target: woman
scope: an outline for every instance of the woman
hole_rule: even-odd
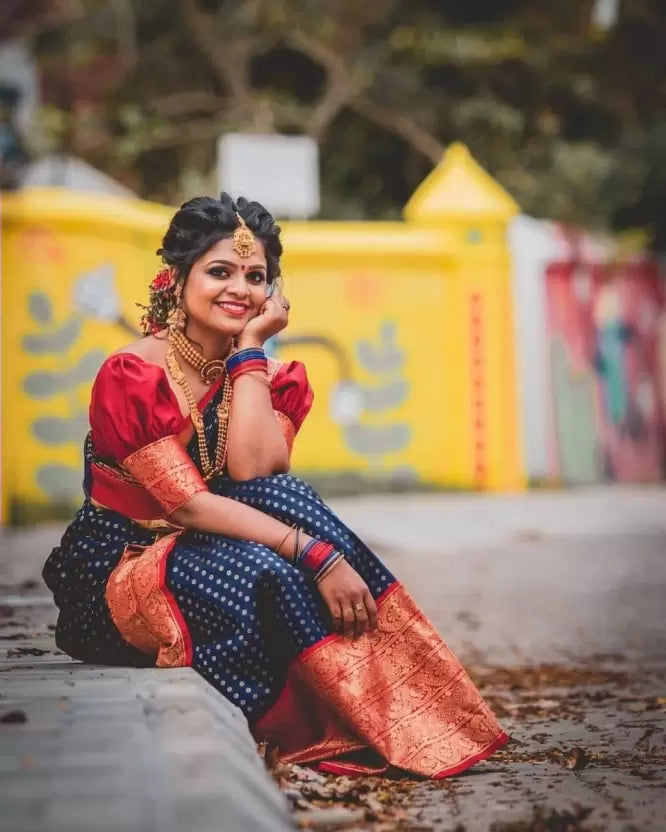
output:
[[[276,744],[281,759],[340,773],[373,773],[397,770],[435,779],[460,772],[502,746],[508,740],[466,673],[403,588],[365,545],[341,522],[309,486],[288,473],[292,442],[314,399],[302,364],[268,361],[262,345],[287,325],[290,305],[278,290],[281,250],[280,229],[263,206],[223,194],[220,200],[197,198],[185,203],[173,218],[158,252],[167,266],[151,284],[150,301],[142,320],[147,336],[112,355],[100,369],[92,391],[89,436],[86,442],[86,501],[47,562],[43,574],[60,610],[56,642],[72,657],[90,662],[193,668],[246,714],[256,738]]]

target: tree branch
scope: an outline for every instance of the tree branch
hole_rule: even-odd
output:
[[[327,78],[326,89],[320,100],[312,109],[307,131],[316,140],[321,141],[325,136],[330,126],[348,103],[360,90],[360,84],[354,81],[342,57],[331,48],[301,30],[293,30],[287,37],[287,43],[321,66],[326,72]]]
[[[136,33],[136,18],[131,0],[111,0],[110,4],[117,21],[117,37],[118,51],[123,72],[127,74],[135,68],[138,58],[138,49]]]
[[[404,114],[376,104],[367,97],[360,95],[349,102],[349,107],[358,114],[406,141],[409,145],[422,154],[434,164],[440,162],[445,149],[443,144],[430,132],[416,123],[412,118]]]
[[[220,41],[216,34],[216,22],[214,16],[201,11],[196,0],[179,0],[183,21],[190,34],[193,42],[207,61],[220,83],[237,103],[250,110],[251,100],[248,67],[250,53],[249,40],[238,38],[228,39],[224,49],[220,48]]]

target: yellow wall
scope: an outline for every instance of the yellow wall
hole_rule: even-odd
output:
[[[343,359],[321,345],[302,344],[278,348],[279,358],[298,358],[306,362],[316,394],[316,404],[297,441],[293,465],[301,472],[322,475],[355,474],[374,478],[412,480],[435,485],[503,490],[523,487],[523,463],[518,443],[508,258],[503,232],[516,207],[460,146],[455,145],[410,201],[404,223],[285,223],[285,290],[293,305],[288,335],[329,339]],[[129,340],[139,315],[134,302],[145,300],[147,284],[159,265],[154,253],[171,213],[167,208],[124,198],[83,195],[57,190],[29,190],[3,197],[2,227],[2,496],[4,522],[16,515],[39,516],[40,507],[75,504],[80,497],[81,441],[86,431],[86,407],[91,381],[103,357]],[[329,411],[340,384],[354,389],[365,405],[359,419],[348,425],[334,422]]]

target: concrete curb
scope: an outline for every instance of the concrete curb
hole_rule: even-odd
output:
[[[192,671],[113,668],[84,665],[68,661],[22,660],[0,664],[0,714],[24,713],[26,722],[0,725],[0,797],[3,832],[148,832],[153,829],[162,832],[280,832],[294,829],[285,800],[262,765],[243,714]]]

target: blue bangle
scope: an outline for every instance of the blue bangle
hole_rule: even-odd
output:
[[[317,538],[312,538],[301,550],[297,555],[294,561],[294,566],[301,566],[304,559],[307,554],[313,546],[320,542]]]
[[[334,550],[331,554],[321,565],[313,577],[314,581],[317,582],[322,579],[339,560],[344,559],[344,554],[338,550]]]
[[[252,360],[261,360],[266,361],[266,355],[264,350],[259,348],[248,348],[237,352],[230,356],[226,361],[226,368],[228,372],[232,370],[241,363]]]

